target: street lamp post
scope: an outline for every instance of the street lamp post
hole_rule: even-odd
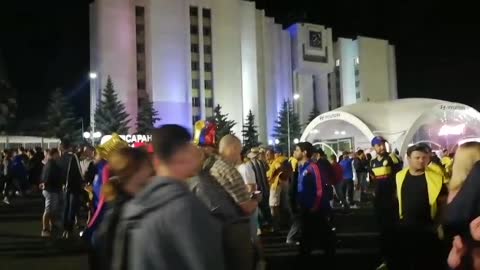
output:
[[[95,146],[95,140],[100,138],[102,135],[102,133],[98,131],[97,132],[91,131],[89,132],[87,131],[83,133],[83,137],[88,140],[89,138],[91,141],[92,146]]]
[[[90,125],[92,129],[92,132],[95,132],[95,124],[94,115],[97,105],[98,107],[99,96],[97,83],[98,75],[96,72],[89,72],[89,77],[92,82],[93,86],[93,91],[91,91],[91,106],[90,111],[91,109],[90,116]]]
[[[287,115],[287,136],[288,144],[287,142],[288,152],[288,157],[292,156],[291,155],[291,138],[290,121],[290,99],[288,99]],[[300,97],[301,96],[297,93],[296,92],[293,96],[294,101],[298,100]]]

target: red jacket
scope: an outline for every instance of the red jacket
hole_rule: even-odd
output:
[[[332,163],[332,165],[334,173],[334,178],[332,182],[334,182],[331,184],[335,185],[339,183],[343,180],[343,168],[339,165],[341,164],[336,163]]]

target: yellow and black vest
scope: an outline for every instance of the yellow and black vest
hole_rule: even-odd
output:
[[[437,200],[440,193],[442,189],[443,183],[443,176],[437,173],[433,170],[431,168],[427,167],[425,174],[427,182],[427,186],[431,216],[433,220],[436,216],[437,212]],[[403,218],[402,211],[402,186],[405,179],[407,173],[409,169],[405,168],[396,174],[396,180],[397,194],[399,205],[399,216],[401,220]]]

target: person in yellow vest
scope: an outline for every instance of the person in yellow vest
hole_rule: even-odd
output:
[[[288,158],[282,155],[281,152],[270,149],[266,152],[266,158],[269,165],[269,169],[267,172],[267,177],[270,187],[269,205],[271,210],[272,217],[273,223],[273,230],[280,230],[280,223],[281,201],[281,197],[282,187],[288,185],[288,181],[292,174],[292,167],[288,161]]]
[[[443,157],[441,158],[441,162],[443,165],[445,169],[445,182],[448,183],[451,177],[452,173],[453,162],[453,158],[450,153],[449,154],[447,149],[444,149],[443,153]]]
[[[443,176],[428,166],[430,159],[431,149],[426,145],[422,144],[418,144],[409,147],[407,151],[408,167],[402,170],[396,174],[396,191],[399,204],[398,212],[399,220],[396,235],[397,251],[394,257],[393,269],[445,269],[446,265],[446,258],[442,257],[441,243],[437,234],[438,228],[439,209],[442,209],[446,203],[446,198],[448,192],[443,182]]]

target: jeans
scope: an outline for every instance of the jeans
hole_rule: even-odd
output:
[[[78,193],[72,192],[67,190],[64,194],[64,230],[69,232],[73,232],[73,227],[75,223],[75,218],[79,211],[80,205],[80,194]]]
[[[288,243],[294,243],[300,240],[301,231],[301,220],[299,216],[297,215],[293,215],[293,222],[288,233],[286,241]]]
[[[360,189],[362,193],[366,193],[368,190],[367,173],[365,172],[357,172],[358,183],[360,187]]]
[[[348,197],[348,202],[349,204],[353,204],[354,202],[353,198],[354,194],[354,184],[352,179],[344,179],[342,183],[342,190],[344,198],[347,197]]]

